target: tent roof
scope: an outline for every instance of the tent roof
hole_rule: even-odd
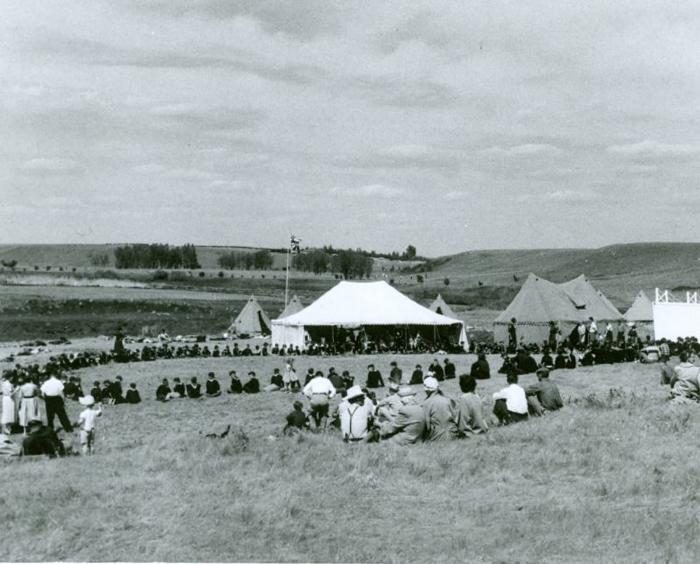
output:
[[[269,333],[271,327],[269,318],[260,305],[254,295],[251,295],[244,307],[230,326],[228,332],[240,334],[243,333],[251,334],[258,333]]]
[[[559,321],[582,322],[591,317],[597,320],[617,320],[623,318],[619,312],[601,292],[597,291],[583,275],[570,281],[560,284],[556,284],[539,277],[531,273],[516,296],[506,310],[497,317],[494,323],[508,323],[514,316],[519,322],[532,323],[546,323],[550,321]]]
[[[274,320],[275,324],[299,326],[324,326],[393,325],[462,325],[462,321],[437,314],[415,302],[385,282],[354,282],[342,281],[301,311],[288,317]]]
[[[652,302],[644,292],[640,291],[631,306],[624,315],[624,316],[627,321],[653,322],[653,306]]]
[[[451,318],[456,319],[457,317],[453,310],[450,307],[444,300],[439,293],[437,297],[429,307],[430,310],[432,311]]]
[[[304,306],[298,297],[294,295],[283,311],[279,316],[279,318],[284,318],[294,314],[304,309]]]

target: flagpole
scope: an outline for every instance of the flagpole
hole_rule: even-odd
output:
[[[287,250],[286,267],[285,293],[285,309],[286,309],[288,301],[288,294],[289,276],[289,272],[290,256],[291,246],[288,246]]]

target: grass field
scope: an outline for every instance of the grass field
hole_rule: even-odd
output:
[[[391,445],[344,445],[336,433],[289,439],[279,435],[294,396],[280,393],[158,403],[151,399],[160,378],[204,376],[213,369],[225,384],[225,371],[255,369],[266,384],[273,367],[281,366],[280,358],[197,359],[109,366],[80,371],[84,383],[118,374],[138,384],[145,402],[138,406],[108,406],[98,428],[98,453],[90,459],[30,460],[0,464],[5,493],[0,500],[3,530],[0,560],[356,561],[389,562],[587,562],[594,561],[693,562],[700,552],[700,516],[698,512],[700,408],[672,406],[665,402],[656,367],[631,364],[553,372],[567,406],[560,412],[464,441],[402,448]],[[392,357],[299,358],[298,367],[349,369],[360,381],[370,359],[385,372]],[[495,376],[477,389],[490,407],[490,393],[504,385],[503,376]],[[205,439],[202,434],[230,423],[235,427],[226,440]],[[406,373],[417,361],[426,366],[432,357],[395,357]],[[463,371],[475,358],[463,356],[453,358]],[[449,382],[445,391],[456,395],[456,382]],[[78,415],[77,405],[70,404],[71,417]]]

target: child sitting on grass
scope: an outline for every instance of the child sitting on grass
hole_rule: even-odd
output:
[[[304,411],[302,402],[296,400],[293,405],[294,409],[286,418],[287,423],[283,430],[283,434],[287,436],[291,436],[296,434],[302,430],[308,430],[310,427],[308,416]]]
[[[95,405],[95,401],[93,397],[89,395],[78,399],[80,403],[87,408],[80,413],[78,423],[80,427],[80,442],[83,455],[90,455],[94,453],[95,430],[95,422],[96,418],[101,416],[102,412],[100,407]]]

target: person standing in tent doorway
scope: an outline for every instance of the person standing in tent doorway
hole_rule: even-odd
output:
[[[613,327],[610,321],[609,320],[606,324],[604,337],[604,341],[606,345],[610,347],[613,345],[614,333]]]
[[[517,337],[516,325],[517,321],[515,317],[512,317],[508,325],[508,352],[516,352],[518,344]]]
[[[559,327],[558,322],[554,321],[550,321],[549,326],[548,345],[551,350],[557,350],[560,336],[560,331]]]
[[[597,344],[598,331],[597,330],[597,325],[593,317],[589,317],[589,321],[587,329],[587,344],[589,347],[593,346]]]

